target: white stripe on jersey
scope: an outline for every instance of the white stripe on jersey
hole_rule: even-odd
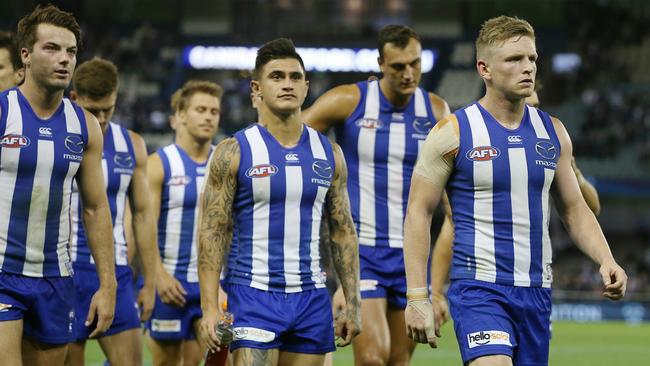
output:
[[[375,173],[374,168],[376,129],[372,128],[360,128],[358,140],[358,158],[359,192],[359,234],[360,244],[369,245],[374,246],[376,234],[375,225],[376,220],[375,207]],[[378,120],[380,108],[379,87],[378,81],[368,82],[367,94],[365,108],[364,119]],[[371,240],[366,243],[366,239]]]
[[[10,214],[12,206],[15,186],[17,175],[7,173],[7,171],[16,171],[19,163],[20,149],[9,149],[5,148],[1,150],[0,163],[0,185],[6,198],[0,201],[0,235],[6,235],[8,236],[0,239],[0,268],[2,268],[5,256],[6,248],[8,242],[9,224],[11,216]],[[10,134],[22,135],[23,131],[22,115],[18,102],[16,89],[8,92],[8,105],[6,125],[5,131],[5,135]]]
[[[62,206],[61,215],[59,219],[59,232],[58,243],[60,243],[71,240],[71,228],[74,227],[76,231],[76,225],[73,226],[71,204],[69,200],[64,199],[62,202]],[[70,268],[65,267],[70,264],[70,253],[71,245],[69,244],[66,246],[59,246],[57,249],[57,253],[60,273],[69,273],[71,272]],[[69,162],[68,170],[63,185],[64,193],[64,197],[68,196],[76,196],[78,201],[78,195],[72,195],[71,192],[72,182],[75,175],[71,172],[77,172],[80,163],[76,162]],[[69,225],[65,225],[66,221]]]
[[[549,135],[542,121],[538,111],[535,107],[527,106],[528,108],[530,119],[534,129],[537,137],[541,139],[550,139]]]
[[[528,173],[526,155],[524,148],[509,148],[508,153],[510,170],[511,186],[511,203],[513,226],[514,274],[514,285],[530,287],[530,276],[531,254],[529,205],[528,186]]]
[[[37,161],[36,168],[34,172],[34,181],[31,197],[27,228],[26,247],[25,259],[22,274],[26,276],[41,276],[43,272],[45,234],[50,196],[50,184],[54,159],[54,142],[46,140],[38,140],[37,144]]]
[[[128,265],[128,256],[126,246],[126,240],[124,226],[124,219],[125,203],[126,197],[131,180],[131,175],[120,174],[120,185],[119,190],[116,196],[116,214],[113,231],[113,236],[114,238],[116,251],[115,256],[115,265]]]
[[[72,104],[69,99],[63,97],[65,120],[66,118],[66,129],[68,133],[81,134],[81,124]]]
[[[270,204],[269,206],[271,191],[270,182],[270,176],[265,177],[260,177],[252,180],[252,186],[254,203],[253,214],[253,243],[261,240],[265,240],[268,236],[270,213]],[[251,275],[252,273],[251,287],[257,288],[261,290],[268,291],[269,275],[268,250],[257,250],[253,247]],[[270,163],[268,151],[265,143],[258,128],[248,128],[245,133],[251,148],[252,166],[255,166]]]
[[[403,248],[403,224],[404,220],[403,209],[403,187],[404,183],[403,174],[403,163],[405,152],[405,139],[406,135],[404,123],[390,123],[387,169],[388,187],[387,199],[389,248]]]
[[[180,245],[180,238],[182,222],[182,214],[185,190],[185,185],[169,185],[169,207],[166,224],[166,230],[163,256],[164,260],[164,267],[167,272],[173,275],[178,263],[178,256]],[[170,168],[170,177],[186,175],[184,165],[181,157],[175,145],[170,145],[163,148],[168,159]],[[178,203],[176,208],[174,203]]]
[[[80,198],[78,193],[71,194],[70,210],[71,224],[70,237],[70,241],[71,257],[73,262],[77,261],[78,255],[78,226],[74,219],[75,215],[80,218],[80,216],[77,212],[79,205]],[[73,182],[74,186],[73,191],[78,190],[76,187],[76,182]],[[91,258],[92,261],[92,255]]]
[[[476,261],[476,279],[494,283],[496,279],[496,268],[494,235],[493,214],[493,169],[491,161],[473,161],[474,208],[475,250],[474,257]],[[468,119],[471,131],[473,147],[491,146],[489,134],[484,120],[478,108],[475,104],[465,109]]]
[[[542,244],[542,275],[543,287],[551,288],[552,280],[551,264],[552,262],[552,249],[549,231],[549,191],[554,178],[555,171],[550,169],[544,168],[544,175],[545,179],[542,194],[543,223]]]
[[[128,152],[128,146],[126,140],[126,136],[124,136],[122,128],[118,125],[110,121],[110,131],[111,131],[116,152]]]
[[[426,97],[424,93],[420,88],[417,88],[415,95],[415,114],[416,118],[427,118],[428,116],[426,106],[425,98],[429,99],[427,94]],[[418,153],[420,152],[423,144],[425,140],[420,138],[417,142],[418,144]],[[433,121],[434,123],[437,121]]]
[[[199,210],[198,206],[202,203],[199,202],[204,184],[205,177],[196,175],[196,183],[197,201],[197,209],[194,210],[193,243],[191,247],[190,257],[190,261],[188,266],[187,277],[187,282],[198,282],[198,255],[197,251],[198,243],[198,231],[200,223],[199,220]],[[199,168],[197,166],[197,173],[199,173],[199,169],[204,170],[199,174],[205,174],[205,168],[201,167]]]
[[[284,274],[286,286],[286,292],[297,292],[301,291],[300,264],[300,234],[301,210],[300,203],[303,192],[303,175],[301,166],[285,166],[286,179],[284,217],[284,241],[283,245],[284,255]]]
[[[312,210],[312,222],[310,248],[310,256],[311,260],[310,269],[312,273],[312,280],[317,288],[322,288],[326,286],[320,275],[321,268],[320,265],[320,248],[319,244],[320,240],[320,229],[323,212],[323,206],[328,190],[329,189],[318,185],[317,193]],[[312,156],[316,159],[321,159],[326,160],[327,158],[324,147],[316,131],[310,127],[306,127],[310,138],[310,144],[312,152]]]

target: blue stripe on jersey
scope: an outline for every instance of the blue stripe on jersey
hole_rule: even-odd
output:
[[[113,236],[115,247],[115,265],[128,265],[128,260],[124,224],[125,207],[131,180],[135,167],[135,154],[131,138],[127,129],[112,122],[109,122],[104,138],[102,163],[104,172],[104,180],[113,226]],[[72,202],[74,206],[72,211],[73,223],[77,229],[73,231],[72,246],[73,262],[78,263],[94,263],[87,242],[87,238],[83,223],[83,216],[82,203],[75,184]]]
[[[230,282],[249,286],[268,291],[296,292],[325,286],[319,263],[320,257],[318,244],[320,226],[325,197],[334,169],[334,160],[331,146],[325,137],[306,125],[296,146],[289,148],[280,145],[268,131],[258,124],[234,134],[240,148],[240,162],[237,192],[233,206],[237,241],[237,255],[230,270]]]
[[[469,278],[517,286],[549,287],[551,280],[551,249],[548,234],[548,196],[559,154],[560,145],[548,114],[527,106],[520,126],[514,130],[508,130],[498,123],[480,104],[476,103],[456,112],[460,133],[460,143],[455,170],[450,178],[447,188],[452,207],[455,229],[455,240],[452,279]]]
[[[0,199],[0,207],[5,214],[0,221],[0,270],[7,272],[37,277],[70,276],[68,245],[70,232],[69,210],[72,181],[77,172],[82,155],[88,140],[85,117],[81,109],[65,98],[52,116],[45,120],[37,116],[19,89],[14,88],[0,94],[2,113],[1,127],[2,139],[0,146],[0,183],[6,191]]]
[[[419,88],[405,108],[396,108],[386,99],[379,86],[379,82],[361,82],[357,84],[360,91],[360,101],[353,112],[343,125],[336,128],[336,137],[343,151],[348,167],[348,190],[350,197],[352,215],[359,234],[359,244],[364,245],[399,248],[403,247],[403,221],[405,216],[411,177],[421,143],[436,122],[427,92]]]

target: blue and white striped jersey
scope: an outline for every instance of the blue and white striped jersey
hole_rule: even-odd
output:
[[[267,291],[294,292],[324,287],[325,280],[320,265],[319,241],[321,221],[325,199],[332,180],[335,167],[332,146],[325,136],[305,125],[300,140],[294,148],[283,147],[262,125],[256,124],[235,134],[240,150],[240,161],[238,175],[238,186],[233,206],[237,243],[237,256],[230,270],[230,282],[248,286]]]
[[[104,139],[102,165],[104,180],[104,187],[106,188],[113,226],[113,235],[115,246],[115,265],[128,265],[127,246],[124,227],[124,217],[126,202],[131,180],[135,167],[136,160],[133,145],[127,129],[110,121]],[[94,263],[87,243],[87,239],[82,219],[82,204],[76,183],[74,184],[71,204],[72,226],[71,248],[72,260],[76,263]]]
[[[0,93],[0,186],[2,190],[0,194],[0,271],[34,277],[58,277],[71,275],[69,250],[70,230],[70,199],[73,180],[76,175],[88,141],[88,134],[85,117],[82,109],[64,97],[56,112],[47,119],[39,118],[19,89],[14,88]]]
[[[452,208],[455,231],[455,243],[451,279],[473,279],[508,285],[530,287],[550,287],[552,280],[551,264],[552,260],[551,246],[548,229],[549,217],[549,190],[553,181],[560,152],[560,144],[549,115],[535,108],[527,106],[520,126],[514,130],[507,129],[501,125],[477,102],[454,113],[459,125],[460,143],[454,170],[446,187]]]
[[[184,150],[174,143],[156,151],[162,162],[164,173],[160,212],[158,223],[158,243],[160,252],[165,270],[177,279],[189,282],[198,282],[197,259],[199,197],[202,189],[208,161],[198,163],[191,159]]]
[[[360,245],[395,248],[403,248],[403,228],[412,174],[421,145],[436,122],[427,92],[419,87],[405,108],[396,108],[385,98],[377,81],[357,83],[361,93],[360,101],[355,110],[340,128],[336,129],[336,139],[343,151],[348,169],[348,186],[352,215],[357,228]]]

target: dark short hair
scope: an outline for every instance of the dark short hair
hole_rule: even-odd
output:
[[[420,42],[421,40],[419,35],[414,30],[407,26],[403,25],[387,25],[380,29],[378,37],[378,49],[380,58],[383,58],[384,54],[384,47],[387,43],[391,43],[403,50],[409,43],[410,39],[414,39]]]
[[[32,50],[33,46],[36,42],[36,34],[38,25],[44,23],[68,29],[75,35],[77,47],[81,47],[82,43],[81,36],[81,29],[78,23],[72,14],[61,10],[52,4],[45,6],[37,5],[35,9],[29,14],[25,15],[18,23],[17,40],[19,49],[25,48]]]
[[[14,34],[10,32],[0,32],[0,49],[5,49],[9,52],[10,60],[15,71],[23,67],[22,62]]]
[[[261,73],[264,66],[272,60],[291,58],[298,60],[304,72],[305,68],[302,58],[297,52],[293,43],[290,39],[284,38],[279,38],[274,40],[273,40],[266,43],[259,48],[257,52],[257,56],[255,62],[255,68],[253,74],[253,79],[259,79]]]
[[[99,58],[94,58],[85,62],[78,66],[73,76],[72,82],[73,88],[78,95],[88,97],[94,99],[100,99],[108,96],[118,89],[118,70],[114,63],[107,60]]]
[[[220,99],[223,94],[223,88],[216,83],[210,81],[200,80],[189,80],[179,89],[172,95],[171,108],[172,106],[172,113],[186,110],[189,105],[189,101],[194,94],[203,93]]]

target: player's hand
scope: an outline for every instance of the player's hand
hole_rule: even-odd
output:
[[[603,296],[612,300],[620,300],[625,295],[627,282],[627,276],[625,272],[615,261],[611,260],[603,263],[600,267],[599,271],[602,277],[605,288]]]
[[[153,285],[145,285],[140,291],[137,298],[137,302],[140,312],[140,319],[142,322],[147,321],[150,317],[152,313],[154,307],[155,299],[155,289]]]
[[[357,336],[361,331],[361,325],[360,306],[357,301],[356,305],[347,305],[344,312],[343,310],[335,319],[335,335],[343,339],[336,345],[339,347],[344,347],[350,344],[353,338]]]
[[[436,334],[440,338],[439,328],[443,325],[449,320],[449,312],[448,303],[445,295],[440,292],[432,291],[432,306],[435,314]]]
[[[185,296],[187,293],[181,283],[163,269],[158,271],[158,277],[156,283],[158,293],[163,303],[173,305],[179,307],[183,307],[186,301]]]
[[[217,325],[221,315],[218,309],[204,311],[201,319],[200,326],[200,336],[202,343],[207,346],[209,351],[216,352],[220,351],[220,340],[215,331]]]
[[[345,309],[346,303],[343,291],[341,286],[339,286],[335,292],[332,298],[332,313],[335,320],[339,315],[343,313]]]
[[[96,321],[96,327],[89,336],[89,338],[94,338],[102,334],[109,328],[113,321],[116,298],[116,284],[100,286],[96,293],[92,297],[88,314],[85,324],[87,327],[91,325]]]
[[[437,348],[437,340],[436,335],[439,335],[439,326],[436,324],[434,310],[431,301],[427,298],[424,299],[408,300],[407,306],[405,310],[405,319],[407,331],[407,336],[418,343],[428,343],[431,348]]]

